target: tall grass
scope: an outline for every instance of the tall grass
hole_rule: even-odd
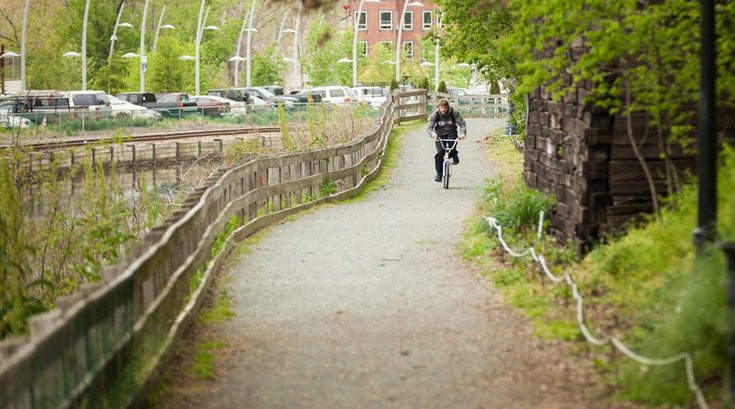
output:
[[[160,223],[172,210],[176,203],[169,203],[156,196],[155,189],[140,179],[134,190],[124,191],[114,167],[106,174],[100,161],[94,166],[90,160],[79,164],[69,172],[57,173],[58,165],[52,161],[48,171],[36,171],[30,176],[19,164],[25,155],[21,149],[0,160],[0,289],[0,338],[24,333],[27,329],[27,318],[39,312],[53,309],[57,299],[74,291],[82,284],[99,280],[103,268],[116,262],[131,246],[140,241],[151,226]]]

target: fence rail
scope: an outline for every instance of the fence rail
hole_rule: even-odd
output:
[[[191,322],[192,314],[200,305],[206,288],[235,241],[251,235],[258,229],[314,205],[355,195],[365,183],[376,177],[392,124],[426,109],[420,107],[404,112],[398,104],[404,96],[396,94],[381,107],[381,122],[372,130],[353,142],[331,148],[254,160],[214,174],[163,224],[150,232],[143,243],[117,265],[104,269],[102,282],[83,286],[81,290],[56,302],[58,309],[29,319],[30,334],[26,337],[10,339],[0,343],[0,402],[7,409],[32,409],[90,407],[102,409],[127,407],[133,404],[154,378],[160,362],[170,353],[172,344]],[[215,252],[213,246],[233,224],[238,228],[228,236],[222,251]],[[325,195],[324,186],[330,186],[330,192]],[[408,97],[422,99],[421,94]]]
[[[430,106],[429,111],[434,109],[438,101],[442,98],[447,98],[452,105],[459,109],[464,117],[487,118],[504,118],[509,116],[509,105],[507,96],[501,95],[474,95],[454,96],[443,93],[429,93],[428,102]]]

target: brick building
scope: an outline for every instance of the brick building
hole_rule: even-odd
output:
[[[411,0],[382,0],[378,2],[363,1],[362,11],[358,17],[360,6],[360,0],[351,0],[346,7],[351,17],[351,27],[355,27],[353,18],[358,20],[358,55],[368,55],[377,46],[384,45],[394,52],[399,30],[399,23],[405,2]],[[402,58],[422,60],[421,41],[428,31],[437,26],[438,12],[438,7],[429,1],[423,0],[419,1],[415,0],[408,4],[403,21],[403,30],[401,36],[401,42],[404,47],[401,52]]]

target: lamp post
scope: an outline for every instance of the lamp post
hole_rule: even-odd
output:
[[[239,63],[246,60],[242,57],[240,55],[242,39],[245,29],[246,22],[249,21],[249,17],[250,11],[244,17],[241,26],[241,28],[237,44],[235,56],[227,60],[235,62],[234,75],[234,86],[237,87],[239,80]]]
[[[153,44],[152,45],[152,51],[155,51],[156,49],[157,42],[159,35],[161,29],[172,29],[176,28],[173,25],[169,24],[162,25],[166,9],[166,5],[164,3],[162,10],[158,23],[155,35]]]
[[[401,40],[402,34],[405,16],[406,11],[408,6],[415,7],[421,7],[424,5],[419,2],[406,0],[399,21],[399,28],[397,37],[396,48],[396,55],[395,60],[396,66],[395,77],[396,81],[400,81],[400,62]]]
[[[297,89],[301,89],[302,85],[300,80],[299,69],[300,71],[299,62],[298,39],[299,35],[300,25],[300,20],[302,9],[302,2],[299,2],[299,6],[296,19],[296,23],[294,37],[293,53],[294,53],[293,60],[294,58],[293,67],[294,83],[297,85]]]
[[[359,19],[362,14],[363,4],[364,2],[375,3],[380,3],[380,0],[360,0],[357,16],[352,18],[354,18],[354,32],[352,48],[352,86],[355,87],[357,86],[357,45],[358,31]]]
[[[111,42],[110,46],[109,57],[110,63],[113,56],[115,43],[117,39],[117,31],[118,27],[123,27],[132,28],[133,26],[129,23],[120,23],[122,13],[125,6],[125,2],[122,2],[119,9],[116,21],[110,41]]]
[[[255,10],[256,0],[253,0],[251,6],[249,17],[249,21],[247,37],[246,52],[246,83],[249,88],[251,85],[251,45],[252,33],[255,29],[252,27]]]
[[[195,60],[195,91],[196,95],[200,95],[200,49],[202,36],[204,30],[219,30],[219,27],[213,25],[204,27],[209,12],[209,8],[207,8],[206,14],[203,15],[203,8],[206,0],[202,0],[198,22],[196,35],[195,50],[195,56],[184,55],[179,57],[180,60]]]
[[[196,33],[195,54],[195,87],[196,95],[200,95],[200,68],[199,64],[200,52],[200,46],[202,34],[202,28],[204,23],[203,19],[204,7],[207,0],[202,0],[199,11],[197,29]]]
[[[439,15],[437,19],[437,35],[435,47],[435,56],[434,67],[435,73],[434,71],[435,77],[435,92],[438,92],[439,84],[439,74],[440,68],[439,64],[440,52],[440,40],[442,21],[441,15]]]
[[[147,11],[150,0],[146,0],[144,6],[141,24],[140,35],[140,50],[139,54],[140,60],[140,92],[145,92],[145,72],[147,68],[147,58],[145,55],[145,34]]]
[[[285,22],[289,14],[290,10],[291,9],[287,9],[283,16],[276,39],[277,42],[280,46],[280,41],[282,37],[282,33],[285,32],[284,28]],[[291,33],[294,30],[290,29],[289,29]]]
[[[66,52],[62,57],[69,58],[81,57],[81,61],[82,65],[81,67],[82,79],[81,89],[86,90],[87,83],[86,66],[86,37],[88,17],[90,2],[90,0],[86,0],[85,9],[83,20],[82,41],[81,53],[75,52],[74,51]]]

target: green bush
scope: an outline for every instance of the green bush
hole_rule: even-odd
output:
[[[536,190],[526,187],[522,181],[516,183],[514,187],[507,191],[505,188],[505,181],[499,178],[494,180],[486,187],[485,194],[485,199],[491,206],[492,216],[496,218],[502,227],[514,230],[535,229],[538,223],[539,213],[543,210],[547,215],[549,210],[554,203],[554,198]]]

